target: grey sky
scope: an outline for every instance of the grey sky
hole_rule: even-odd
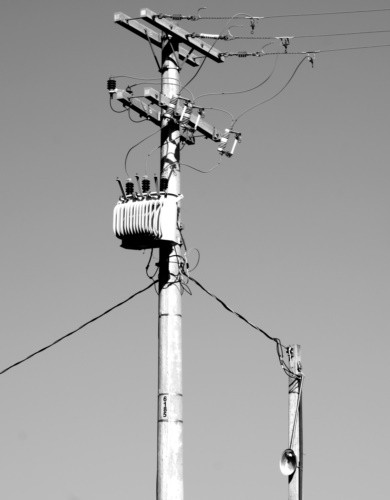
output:
[[[244,138],[233,157],[208,176],[182,167],[183,215],[187,246],[200,249],[201,261],[193,276],[227,303],[286,344],[301,343],[306,380],[304,394],[304,497],[319,500],[385,498],[389,440],[387,425],[389,407],[386,360],[389,346],[389,166],[389,48],[319,54],[313,67],[306,61],[282,95],[243,117],[236,126]],[[123,163],[128,148],[155,130],[151,123],[134,124],[109,110],[106,80],[110,74],[159,77],[148,44],[112,23],[115,10],[136,17],[143,6],[158,12],[192,14],[204,4],[185,1],[148,2],[3,0],[0,11],[1,83],[1,160],[2,296],[0,369],[57,338],[143,287],[148,253],[122,250],[111,229],[112,210],[119,194],[115,178],[125,178]],[[1,408],[0,445],[1,497],[8,500],[92,500],[151,498],[155,495],[157,358],[157,298],[153,288],[74,337],[0,377]],[[288,481],[279,473],[278,460],[287,443],[287,380],[278,363],[273,343],[256,333],[193,285],[183,300],[184,372],[185,499],[286,498]],[[190,88],[194,94],[245,89],[264,79],[272,69],[273,58],[228,59],[224,65],[208,61]],[[260,16],[321,11],[388,8],[388,1],[240,1],[211,0],[204,15],[225,16],[241,11]],[[390,29],[390,13],[261,21],[256,28],[256,36]],[[205,98],[204,103],[236,114],[276,93],[292,75],[300,56],[280,56],[273,79],[253,93]],[[361,45],[390,44],[390,34],[296,41],[297,50],[328,49]],[[184,162],[207,171],[219,159],[214,142],[198,139],[195,146],[185,148],[181,157]],[[158,135],[132,152],[128,163],[131,174],[145,172],[146,157],[158,144]],[[260,42],[237,41],[218,45],[221,50],[259,50]],[[225,21],[182,25],[191,31],[219,32]],[[207,119],[223,130],[231,121],[225,112],[207,111]],[[150,174],[158,170],[158,152],[148,158]],[[187,69],[182,77],[185,82],[194,72]],[[189,262],[196,263],[196,251]]]

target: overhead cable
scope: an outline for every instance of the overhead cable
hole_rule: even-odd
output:
[[[307,58],[308,56],[304,57],[303,57],[294,70],[288,81],[285,84],[278,92],[269,98],[258,103],[253,106],[250,107],[236,117],[235,121],[232,122],[232,127],[236,124],[238,120],[244,116],[247,113],[251,111],[259,106],[268,102],[272,100],[282,93],[289,84],[293,79],[297,72],[300,67]]]
[[[297,17],[325,16],[332,15],[361,14],[385,12],[390,11],[390,8],[384,8],[380,9],[355,10],[347,11],[341,11],[319,12],[304,13],[290,14],[286,14],[266,16],[254,16],[245,14],[235,17],[239,19],[260,20],[267,19],[290,18]],[[206,20],[225,20],[231,18],[224,16],[189,16],[185,19],[191,21]],[[169,15],[164,17],[170,17]]]
[[[212,35],[199,33],[193,33],[191,37],[196,37],[206,39],[213,39],[217,38],[224,41],[245,40],[279,40],[283,38],[293,39],[310,38],[333,37],[347,36],[358,35],[375,34],[390,33],[390,30],[374,30],[372,31],[364,31],[348,32],[330,33],[314,34],[294,35],[272,36],[250,36],[228,35]]]
[[[355,50],[368,49],[386,47],[390,47],[390,44],[380,44],[380,45],[360,46],[347,47],[330,49],[322,49],[309,52],[309,51],[306,52],[307,54],[312,53],[324,53],[342,51],[351,50]],[[302,51],[301,54],[303,53]]]
[[[199,67],[195,73],[184,85],[180,87],[179,94],[194,80],[199,73],[206,61],[207,57],[204,57],[202,62]],[[229,24],[232,20],[237,18],[242,15],[247,15],[242,13],[238,13],[233,16],[229,17],[227,17],[228,21],[225,25],[225,26],[219,34],[220,35],[228,28]],[[212,45],[210,46],[209,53],[213,49],[218,39],[216,39]]]
[[[127,152],[125,157],[124,164],[125,171],[127,175],[129,175],[128,173],[127,166],[127,162],[130,152],[136,148],[138,146],[148,139],[160,132],[160,129],[156,129],[158,130],[149,135],[144,138],[131,147],[130,148]]]
[[[135,297],[153,286],[156,282],[155,280],[146,287],[133,294],[129,297],[113,306],[108,309],[102,313],[86,322],[74,330],[70,332],[59,338],[53,342],[38,350],[18,361],[10,365],[4,369],[0,371],[0,375],[1,375],[41,353],[45,351],[84,328],[88,325],[96,321],[109,313],[115,309],[119,307],[128,302]]]
[[[188,276],[189,280],[193,281],[200,288],[210,296],[220,303],[224,308],[239,318],[253,328],[261,333],[270,340],[272,340],[276,345],[277,353],[280,365],[286,374],[290,377],[296,379],[301,378],[301,375],[294,374],[289,368],[283,358],[283,349],[287,352],[287,347],[282,344],[279,338],[273,337],[264,330],[258,326],[248,320],[242,315],[231,308],[221,299],[211,292],[204,287],[201,283],[191,276]]]
[[[276,342],[278,339],[275,338],[259,327],[248,320],[243,316],[239,313],[230,308],[226,303],[204,287],[201,283],[191,276],[188,278],[199,286],[201,289],[220,303],[225,309],[234,314],[242,320],[253,328],[257,330],[264,335],[270,340]]]
[[[263,85],[271,78],[275,71],[278,57],[276,55],[273,67],[269,75],[263,80],[261,82],[250,88],[236,91],[225,91],[218,93],[208,93],[202,94],[196,97],[194,102],[203,97],[215,95],[215,96],[220,95],[231,95],[245,93],[252,91],[258,88]]]
[[[349,47],[341,47],[330,49],[319,49],[300,51],[276,52],[260,52],[262,51],[250,52],[243,51],[237,52],[227,52],[223,53],[224,57],[236,56],[240,58],[252,56],[256,57],[271,56],[281,55],[285,56],[298,55],[310,55],[322,53],[343,51],[352,50],[372,49],[375,48],[390,47],[390,44],[380,44],[376,45],[355,46]]]

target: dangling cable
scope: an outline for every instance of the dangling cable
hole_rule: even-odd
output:
[[[158,130],[149,135],[131,147],[128,151],[125,157],[124,164],[125,171],[127,176],[129,176],[129,174],[127,168],[127,160],[131,151],[148,139],[160,132],[160,129],[158,129]]]
[[[300,67],[307,58],[308,60],[308,56],[304,56],[298,64],[295,69],[291,76],[284,86],[275,94],[269,98],[254,105],[247,109],[239,115],[237,117],[232,123],[231,128],[237,123],[239,119],[241,119],[244,115],[263,104],[264,104],[272,100],[282,93],[292,80]]]
[[[229,95],[239,94],[249,92],[254,90],[265,84],[273,75],[276,68],[277,61],[278,59],[278,54],[275,58],[273,67],[271,72],[270,73],[263,81],[251,88],[237,91],[226,91],[218,93],[208,93],[200,95],[195,98],[195,102],[199,99],[206,96]]]
[[[183,89],[187,88],[190,83],[194,80],[199,73],[206,61],[207,57],[205,57],[199,67],[195,73],[184,85],[180,87],[179,94],[181,93]],[[241,15],[245,15],[242,13],[237,13],[229,19],[222,31],[221,30],[220,35],[228,28],[231,21],[237,17]],[[218,40],[217,38],[212,45],[210,46],[209,53],[213,49]]]

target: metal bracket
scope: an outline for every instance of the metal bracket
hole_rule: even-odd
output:
[[[219,142],[221,137],[221,133],[208,123],[200,116],[198,112],[192,112],[190,116],[188,121],[188,125],[195,128],[207,138],[211,139],[216,142]],[[151,88],[145,88],[144,91],[144,97],[156,104],[167,108],[171,101],[168,97],[155,90]],[[183,107],[178,101],[175,109],[179,116],[180,116],[183,110]]]
[[[158,67],[159,72],[161,73],[162,71],[162,69],[157,57],[157,56],[152,45],[152,43],[148,33],[148,31],[145,31],[146,36],[148,41],[153,55],[155,60]]]

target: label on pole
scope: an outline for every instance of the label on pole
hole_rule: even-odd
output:
[[[182,394],[175,394],[163,393],[158,395],[158,418],[159,422],[183,422],[182,409],[183,408],[182,401]]]

